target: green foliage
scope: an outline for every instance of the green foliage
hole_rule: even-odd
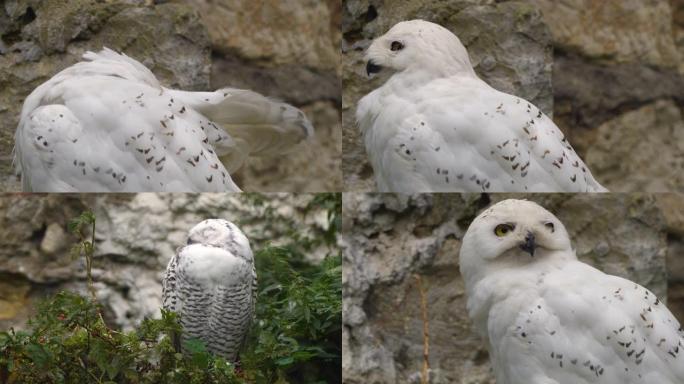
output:
[[[0,383],[180,383],[184,384],[205,383],[341,383],[341,255],[335,246],[341,202],[339,194],[329,194],[312,200],[311,207],[325,206],[332,229],[320,241],[295,237],[285,246],[264,248],[255,254],[259,285],[256,320],[240,356],[240,367],[209,354],[200,340],[192,340],[185,345],[186,354],[178,353],[174,345],[182,330],[174,313],[162,311],[161,319],[145,319],[134,331],[122,332],[107,327],[100,314],[101,309],[94,299],[94,294],[89,298],[68,292],[61,292],[39,304],[36,316],[30,320],[28,330],[0,332]],[[90,270],[94,248],[95,218],[91,212],[86,212],[69,224],[69,230],[79,238],[71,253],[85,257],[90,288],[92,284]],[[304,252],[315,242],[328,244],[330,251],[324,261],[317,265],[305,262]],[[87,229],[93,232],[89,239],[85,234]]]
[[[328,224],[328,228],[324,234],[324,238],[327,244],[331,245],[335,245],[337,235],[342,227],[342,204],[341,193],[321,193],[315,195],[311,202],[310,201],[307,207],[307,211],[310,211],[315,208],[322,208],[327,212]]]
[[[78,236],[79,240],[71,249],[71,255],[74,259],[83,255],[86,263],[87,281],[89,290],[94,301],[96,299],[91,272],[94,254],[95,230],[95,225],[96,221],[95,216],[92,211],[84,211],[79,217],[72,220],[68,223],[68,231]],[[91,240],[89,241],[84,234],[84,229],[88,227],[89,225],[91,229]]]
[[[171,342],[173,335],[181,331],[174,313],[162,311],[162,319],[146,319],[136,331],[120,332],[108,328],[99,315],[100,307],[90,299],[70,292],[61,292],[38,305],[38,315],[29,321],[30,332],[0,332],[0,364],[3,382],[18,383],[244,383],[236,376],[233,366],[222,359],[213,357],[202,348],[195,350],[187,357],[176,352]]]
[[[255,255],[260,281],[259,297],[257,303],[257,322],[253,327],[246,349],[242,355],[243,364],[249,379],[257,383],[334,383],[341,381],[341,255],[329,255],[318,267],[303,263],[303,255],[287,248],[269,247]]]

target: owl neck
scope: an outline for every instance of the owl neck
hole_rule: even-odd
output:
[[[468,312],[472,319],[481,319],[485,325],[491,309],[496,304],[509,299],[519,297],[526,297],[525,292],[536,291],[543,288],[545,275],[560,271],[569,266],[580,264],[577,260],[574,252],[546,251],[542,250],[535,255],[533,260],[528,254],[519,253],[490,264],[466,279],[466,289],[468,293]]]

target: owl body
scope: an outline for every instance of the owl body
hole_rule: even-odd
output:
[[[439,25],[421,20],[399,22],[385,34],[375,39],[366,51],[367,73],[391,71],[391,77],[381,86],[359,100],[356,116],[380,192],[420,193],[425,192],[599,192],[607,191],[593,177],[588,168],[553,121],[529,101],[494,89],[475,74],[466,49],[454,34]]]
[[[589,384],[655,383],[672,384],[684,382],[684,333],[678,322],[664,304],[652,293],[640,285],[620,277],[610,275],[577,260],[563,224],[552,214],[535,204],[527,201],[505,200],[488,209],[475,219],[464,237],[460,260],[462,274],[465,280],[469,315],[488,348],[497,384]]]
[[[163,280],[163,305],[165,309],[176,312],[179,316],[183,331],[181,337],[182,344],[191,339],[199,339],[204,343],[208,351],[233,362],[247,335],[254,316],[257,288],[256,273],[251,250],[247,238],[234,224],[224,220],[206,220],[191,229],[187,245],[179,249],[176,255],[170,261]]]
[[[25,100],[15,136],[15,164],[22,177],[22,187],[25,192],[240,192],[239,188],[231,178],[231,174],[242,166],[250,156],[275,156],[291,151],[293,147],[313,134],[313,128],[302,112],[290,105],[278,102],[248,90],[225,88],[212,92],[190,92],[163,87],[146,67],[134,59],[105,48],[99,52],[86,52],[82,61],[65,69],[35,89]]]

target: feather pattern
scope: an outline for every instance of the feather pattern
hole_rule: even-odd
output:
[[[179,314],[183,332],[181,338],[183,345],[190,339],[198,339],[203,341],[209,352],[223,357],[230,361],[234,361],[245,339],[254,316],[257,290],[256,271],[251,250],[247,238],[234,224],[224,220],[211,219],[201,222],[190,231],[188,245],[182,247],[170,261],[163,279],[163,307]]]
[[[220,192],[240,190],[230,177],[251,155],[280,155],[312,135],[313,128],[302,112],[292,106],[271,100],[254,92],[234,89],[223,89],[213,92],[188,92],[164,88],[146,67],[127,56],[106,48],[98,53],[88,52],[82,57],[86,60],[67,68],[34,90],[25,101],[15,136],[15,165],[21,174],[24,191],[45,192],[130,192],[153,191],[186,192]]]

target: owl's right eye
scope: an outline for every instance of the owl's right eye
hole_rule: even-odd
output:
[[[391,44],[391,51],[398,51],[403,49],[404,48],[404,44],[398,41],[393,41]]]
[[[508,224],[500,224],[495,227],[494,232],[496,236],[501,237],[505,236],[505,235],[514,230],[514,225]]]

